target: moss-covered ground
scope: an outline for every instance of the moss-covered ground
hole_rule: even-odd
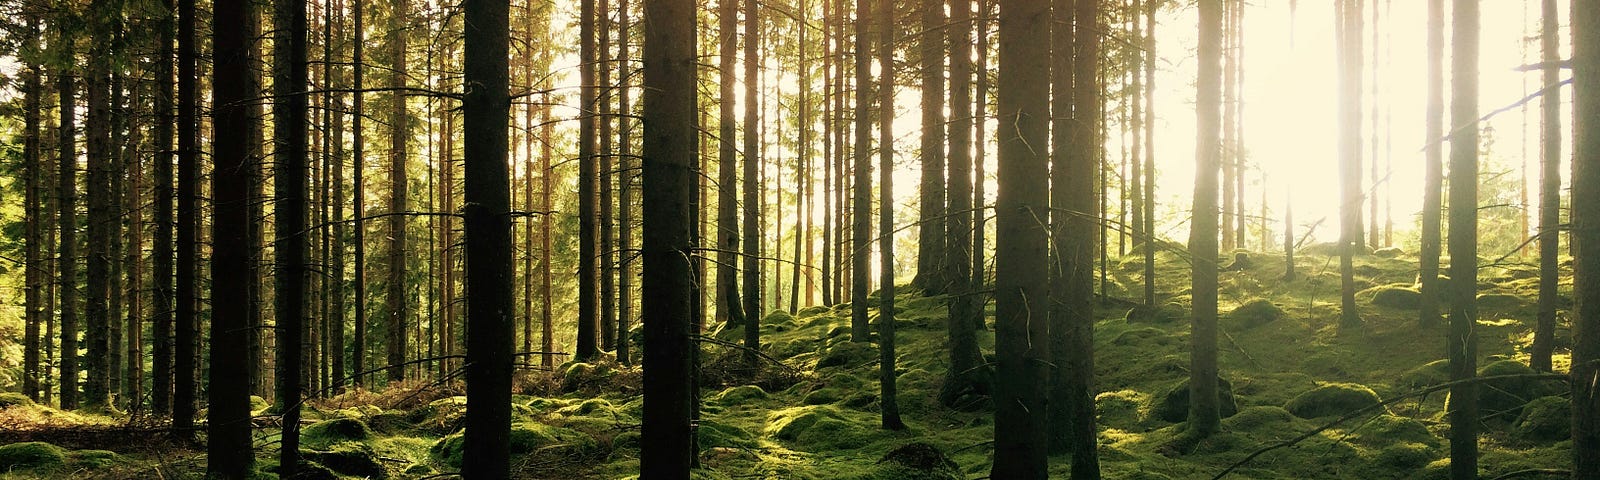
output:
[[[1414,256],[1359,256],[1356,270],[1363,327],[1356,332],[1337,329],[1339,281],[1336,260],[1312,254],[1299,258],[1299,278],[1285,281],[1280,256],[1249,254],[1246,266],[1222,273],[1220,371],[1233,399],[1221,433],[1182,450],[1171,448],[1182,433],[1188,359],[1188,263],[1176,254],[1158,255],[1157,308],[1130,310],[1142,284],[1140,258],[1110,264],[1108,299],[1097,312],[1095,347],[1101,460],[1105,479],[1207,479],[1263,447],[1296,437],[1352,411],[1446,380],[1443,328],[1419,326],[1414,299]],[[849,342],[848,304],[769,315],[764,321],[762,368],[749,368],[738,349],[717,343],[704,344],[699,443],[702,479],[893,479],[988,478],[993,427],[989,410],[948,410],[934,400],[947,369],[945,298],[904,290],[897,303],[899,403],[909,429],[880,430],[876,345]],[[612,360],[519,377],[511,442],[518,478],[629,478],[639,475],[640,371]],[[442,478],[460,466],[463,401],[457,386],[412,385],[380,394],[356,392],[308,404],[302,446],[316,478]],[[0,478],[200,478],[204,449],[181,442],[151,442],[148,434],[128,433],[118,412],[87,416],[13,400],[0,413],[0,424],[18,427],[0,448]],[[1444,479],[1448,430],[1442,414],[1448,399],[1441,393],[1400,401],[1254,459],[1228,477],[1244,479]],[[1526,382],[1486,387],[1482,463],[1486,478],[1517,470],[1569,466],[1561,385]],[[1486,374],[1525,372],[1537,283],[1525,270],[1496,267],[1482,271],[1479,364]],[[258,464],[265,478],[276,469],[277,429],[263,410],[257,437]],[[49,431],[41,425],[101,432],[98,436],[28,436],[27,431]],[[735,342],[741,331],[710,326],[712,337]],[[1068,478],[1066,457],[1051,462],[1056,478]],[[992,332],[978,332],[982,350],[992,354]],[[1556,358],[1558,372],[1566,369],[1565,349]],[[42,438],[59,444],[21,442]]]

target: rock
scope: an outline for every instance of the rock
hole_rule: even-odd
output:
[[[1129,329],[1121,333],[1112,339],[1111,344],[1121,346],[1148,345],[1164,345],[1172,341],[1173,337],[1165,331],[1156,328],[1148,327]]]
[[[44,442],[19,442],[0,447],[0,472],[20,470],[51,468],[63,465],[66,457],[64,450],[52,444]]]
[[[374,457],[374,453],[371,448],[359,443],[347,442],[335,445],[327,451],[301,450],[305,458],[326,467],[336,473],[346,475],[375,479],[386,478],[387,473],[382,464]]]
[[[1245,302],[1228,313],[1227,317],[1238,328],[1252,328],[1279,320],[1287,316],[1286,312],[1281,308],[1268,300],[1257,298]]]
[[[844,394],[841,390],[833,388],[822,388],[811,392],[806,395],[802,401],[807,405],[816,405],[831,404],[841,400]]]
[[[1189,411],[1189,379],[1184,379],[1165,392],[1159,400],[1153,405],[1150,413],[1153,417],[1167,422],[1176,423],[1185,421],[1188,417]],[[1219,377],[1218,381],[1219,411],[1221,417],[1227,418],[1237,414],[1239,410],[1232,390],[1231,383]]]
[[[1557,396],[1549,396],[1536,399],[1528,403],[1514,425],[1513,431],[1518,437],[1528,440],[1548,442],[1556,442],[1571,438],[1571,402],[1567,399]]]
[[[1401,374],[1399,381],[1401,386],[1416,388],[1428,387],[1449,381],[1449,367],[1448,360],[1441,359],[1416,367]]]
[[[1484,380],[1478,388],[1480,414],[1486,418],[1492,415],[1509,422],[1518,417],[1524,405],[1537,398],[1558,393],[1556,384],[1527,378]],[[1499,360],[1488,364],[1479,369],[1477,375],[1481,377],[1512,375],[1529,375],[1537,373],[1526,365],[1514,360]]]
[[[1401,309],[1419,309],[1421,296],[1418,290],[1409,285],[1399,284],[1390,284],[1370,288],[1359,293],[1358,296],[1367,296],[1371,298],[1371,304],[1377,306]]]
[[[749,432],[735,426],[724,424],[714,420],[702,419],[696,430],[698,447],[703,450],[728,447],[737,448],[752,448],[758,445],[756,438]]]
[[[1411,418],[1389,415],[1378,415],[1367,422],[1351,425],[1353,441],[1375,447],[1379,447],[1398,442],[1419,444],[1431,447],[1439,446],[1439,439],[1421,423]]]
[[[1285,404],[1285,409],[1296,416],[1303,418],[1314,418],[1327,416],[1344,415],[1380,403],[1382,399],[1373,391],[1364,385],[1348,383],[1328,383],[1298,395]]]
[[[79,468],[93,470],[103,470],[111,467],[119,461],[119,456],[114,452],[106,450],[92,450],[81,450],[73,451],[68,453],[68,463],[74,468]]]
[[[563,373],[562,386],[562,392],[572,392],[588,388],[597,388],[603,385],[617,373],[608,364],[596,364],[577,362],[569,365]]]
[[[827,349],[826,353],[818,361],[816,367],[820,368],[840,366],[850,368],[862,365],[877,359],[878,353],[876,348],[867,343],[846,341],[837,344]]]
[[[895,448],[879,459],[872,472],[866,478],[888,480],[908,479],[929,480],[957,480],[965,478],[960,470],[959,466],[934,446],[919,441]]]
[[[753,400],[765,399],[769,396],[761,387],[754,385],[741,385],[728,388],[713,396],[710,401],[721,405],[728,406],[743,404],[748,403]]]
[[[1241,272],[1249,269],[1253,267],[1253,263],[1249,254],[1241,251],[1236,253],[1235,251],[1233,261],[1228,265],[1223,267],[1222,271],[1228,271]]]
[[[1264,405],[1260,405],[1243,408],[1235,415],[1226,419],[1223,423],[1226,429],[1233,431],[1252,431],[1256,430],[1269,431],[1282,431],[1283,427],[1294,421],[1295,417],[1286,410],[1278,406]]]

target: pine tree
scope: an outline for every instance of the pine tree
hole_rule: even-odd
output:
[[[1453,129],[1451,133],[1449,211],[1450,296],[1449,329],[1446,348],[1451,381],[1471,380],[1476,374],[1477,342],[1476,330],[1477,248],[1477,188],[1479,133],[1478,127],[1479,0],[1454,0],[1452,25],[1451,124],[1467,127]],[[1447,414],[1450,426],[1450,471],[1452,480],[1475,480],[1478,475],[1478,384],[1467,382],[1450,387],[1451,406]]]
[[[254,95],[251,77],[249,10],[255,8],[251,2],[219,2],[213,8],[213,45],[216,50],[215,83],[213,89],[214,158],[215,166],[212,178],[214,199],[212,273],[214,279],[210,358],[212,377],[208,391],[207,471],[210,478],[247,479],[253,461],[247,364],[250,360],[245,336],[232,333],[248,328],[247,276],[253,275],[248,251],[250,187],[253,163],[249,154],[250,99]]]
[[[1220,112],[1222,87],[1223,0],[1200,0],[1199,5],[1199,62],[1197,82],[1197,124],[1199,128],[1196,152],[1197,173],[1194,190],[1189,251],[1193,258],[1192,269],[1193,315],[1190,338],[1191,362],[1189,384],[1190,405],[1186,435],[1192,439],[1204,438],[1219,431],[1220,418],[1217,355],[1218,239],[1217,177],[1222,157]]]

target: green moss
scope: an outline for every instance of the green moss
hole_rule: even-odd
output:
[[[271,407],[271,403],[265,400],[263,397],[253,395],[249,397],[250,409],[252,413],[265,411]]]
[[[796,316],[799,318],[809,318],[830,313],[830,309],[825,306],[815,305],[802,308],[797,311]]]
[[[1500,293],[1487,293],[1476,296],[1476,304],[1479,309],[1493,311],[1503,311],[1516,309],[1524,307],[1530,303],[1527,299],[1516,295]]]
[[[0,472],[15,470],[38,469],[54,468],[63,464],[66,458],[64,450],[52,444],[44,442],[20,442],[7,445],[0,446]]]
[[[1235,415],[1224,420],[1223,425],[1224,429],[1232,431],[1283,431],[1285,426],[1292,424],[1296,418],[1290,413],[1281,407],[1266,405],[1245,407]]]
[[[14,392],[0,392],[0,409],[16,406],[20,406],[25,407],[34,405],[34,402],[25,395]]]
[[[67,460],[70,465],[75,468],[94,470],[103,470],[111,467],[122,460],[115,452],[104,450],[78,450],[67,453]]]
[[[436,435],[445,435],[459,430],[463,425],[466,401],[465,396],[456,396],[436,400],[413,410],[406,417],[418,430]]]
[[[522,422],[513,425],[508,444],[513,454],[526,454],[535,453],[565,457],[570,456],[574,457],[592,454],[598,450],[598,444],[592,437],[573,430],[535,422]],[[440,439],[429,448],[430,455],[436,460],[450,467],[460,468],[464,446],[464,433],[455,433]]]
[[[1546,396],[1531,401],[1524,407],[1521,415],[1516,421],[1513,432],[1520,438],[1535,441],[1553,442],[1571,438],[1571,401],[1557,396]]]
[[[582,389],[588,389],[597,388],[603,385],[617,373],[608,364],[596,364],[576,362],[567,366],[563,373],[562,382],[562,392],[573,392]]]
[[[1095,399],[1097,419],[1097,424],[1107,428],[1131,429],[1139,422],[1141,407],[1148,402],[1148,395],[1129,389],[1112,392],[1106,392],[1098,394]]]
[[[1244,302],[1226,315],[1233,327],[1246,329],[1252,328],[1276,321],[1288,317],[1282,308],[1266,299],[1256,298]]]
[[[1149,327],[1142,327],[1124,331],[1113,338],[1111,344],[1119,346],[1136,346],[1159,345],[1167,345],[1176,339],[1165,331],[1157,328]]]
[[[1298,395],[1285,404],[1285,409],[1296,416],[1303,418],[1313,418],[1348,414],[1360,409],[1377,404],[1382,400],[1374,391],[1363,385],[1348,383],[1331,383],[1322,385]]]
[[[1129,309],[1124,315],[1124,321],[1128,323],[1170,324],[1185,317],[1186,311],[1180,305],[1168,303],[1155,307],[1151,307],[1140,304]]]
[[[801,434],[823,419],[833,419],[842,418],[837,408],[830,406],[804,406],[784,409],[770,413],[767,419],[764,434],[780,440],[794,441],[798,439]]]
[[[1398,247],[1386,247],[1377,249],[1372,252],[1373,255],[1382,258],[1396,258],[1403,255],[1404,251]]]
[[[1152,406],[1151,416],[1162,421],[1177,423],[1187,419],[1189,411],[1189,379],[1184,379],[1166,390],[1157,403]],[[1223,418],[1230,417],[1238,413],[1238,407],[1234,397],[1231,383],[1219,377],[1218,382],[1219,410]]]
[[[824,452],[859,448],[869,443],[870,431],[855,422],[837,418],[821,418],[803,431],[795,438],[795,443],[801,450],[811,452]]]
[[[1448,360],[1440,360],[1433,361],[1409,370],[1400,375],[1399,382],[1401,386],[1416,388],[1426,387],[1443,383],[1449,381]]]
[[[822,388],[806,394],[802,401],[807,405],[820,405],[836,403],[843,399],[845,394],[845,390],[834,388]]]
[[[710,398],[711,402],[726,406],[730,406],[746,404],[754,401],[768,398],[768,394],[761,387],[754,385],[741,385],[728,388]]]
[[[1536,398],[1551,394],[1557,393],[1555,384],[1527,378],[1489,380],[1480,383],[1478,389],[1480,411],[1485,417],[1492,416],[1509,423],[1520,414],[1523,405]],[[1514,360],[1498,360],[1481,367],[1477,373],[1481,377],[1512,375],[1529,375],[1537,373],[1526,365]]]
[[[816,363],[816,368],[841,367],[853,368],[877,359],[878,353],[876,348],[866,342],[853,342],[847,341],[832,345]]]
[[[369,427],[362,421],[349,418],[338,418],[310,424],[301,431],[301,442],[308,447],[318,449],[326,449],[336,444],[349,441],[362,441],[372,438],[373,434]]]
[[[1402,471],[1414,471],[1424,467],[1435,460],[1439,458],[1439,452],[1434,448],[1424,444],[1405,442],[1398,442],[1382,447],[1374,457],[1374,461],[1378,465]]]
[[[696,430],[698,447],[703,450],[720,447],[741,448],[752,448],[757,446],[757,441],[754,435],[743,429],[714,420],[706,419],[700,422]]]
[[[1359,443],[1372,446],[1381,446],[1397,442],[1413,443],[1433,447],[1439,446],[1439,439],[1421,423],[1411,418],[1388,415],[1379,415],[1353,428],[1353,440]]]
[[[375,458],[375,454],[372,448],[364,444],[353,442],[345,442],[334,445],[326,451],[302,450],[303,457],[326,467],[336,473],[353,476],[378,479],[386,478],[387,472],[382,464]]]
[[[1410,285],[1402,284],[1390,284],[1375,287],[1364,290],[1356,295],[1360,298],[1371,298],[1370,303],[1376,306],[1400,309],[1415,309],[1419,307],[1421,300],[1421,293]]]

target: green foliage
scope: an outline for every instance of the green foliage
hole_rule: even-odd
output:
[[[63,465],[66,459],[66,454],[64,450],[52,444],[43,442],[19,442],[0,447],[0,471],[49,469]]]
[[[1348,383],[1329,383],[1317,387],[1297,395],[1284,406],[1285,410],[1301,418],[1312,418],[1343,415],[1380,403],[1381,399],[1373,390],[1363,385]]]

